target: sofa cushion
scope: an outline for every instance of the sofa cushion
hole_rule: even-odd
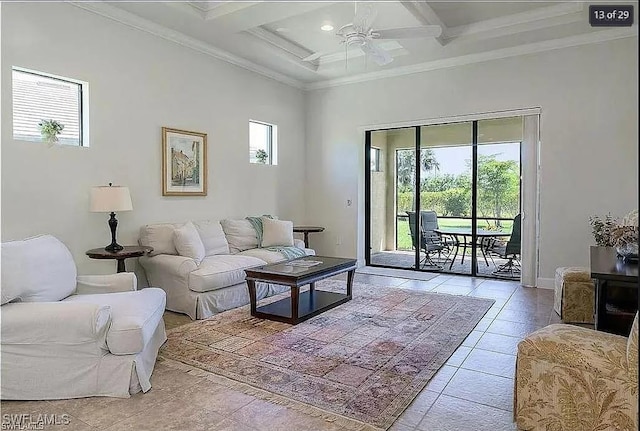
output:
[[[107,334],[107,345],[111,353],[118,355],[136,354],[142,351],[152,337],[162,318],[166,303],[166,294],[161,288],[146,288],[139,291],[124,292],[107,294],[74,295],[64,300],[70,302],[81,302],[111,307],[111,326]]]
[[[201,240],[199,233],[193,223],[189,221],[184,225],[174,230],[174,245],[179,255],[192,258],[198,265],[205,256],[205,248]]]
[[[255,257],[236,255],[216,255],[214,256],[208,256],[204,259],[196,270],[191,272],[189,276],[189,287],[192,291],[199,292],[204,292],[219,289],[241,283],[245,280],[245,274],[244,269],[263,265],[267,262]]]
[[[201,221],[193,221],[194,224],[197,229],[205,249],[205,255],[208,256],[223,254],[229,254],[229,246],[225,234],[219,221],[205,220]]]
[[[230,252],[233,254],[246,250],[258,247],[258,238],[255,230],[249,221],[245,219],[238,220],[226,219],[220,222],[226,237],[229,247]]]
[[[262,217],[263,230],[262,247],[279,246],[294,246],[293,235],[293,222],[289,221],[274,220],[266,217]]]
[[[177,251],[174,244],[173,235],[175,228],[180,226],[182,224],[176,224],[165,223],[161,224],[153,224],[142,226],[140,229],[140,233],[139,244],[143,246],[153,247],[153,251],[148,255],[155,256],[159,254],[165,254],[176,255]]]
[[[56,238],[50,235],[44,235],[22,240],[2,243],[1,250],[1,261],[2,265],[1,280],[1,304],[16,300],[26,302],[47,302],[60,301],[73,293],[76,288],[76,267],[72,255],[66,246]]]

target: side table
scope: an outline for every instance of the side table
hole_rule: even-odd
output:
[[[309,248],[309,244],[308,237],[309,233],[314,233],[323,232],[325,228],[324,227],[316,226],[294,226],[293,228],[293,232],[298,233],[303,233],[304,237],[305,248]]]
[[[125,259],[130,258],[139,257],[144,255],[153,251],[153,247],[137,246],[125,246],[122,251],[112,252],[107,251],[103,248],[98,248],[89,250],[85,253],[92,259],[112,259],[117,260],[117,273],[126,272],[125,263]]]
[[[595,318],[595,329],[620,335],[627,336],[638,308],[638,262],[625,262],[617,256],[615,248],[611,247],[590,246],[590,264],[591,278],[596,279],[595,305],[596,309]]]

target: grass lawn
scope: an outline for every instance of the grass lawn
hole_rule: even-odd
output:
[[[397,231],[398,250],[412,250],[412,242],[407,218],[399,219],[398,218]],[[471,219],[448,219],[438,218],[438,224],[440,228],[460,228],[462,227],[471,228]],[[513,221],[502,221],[502,226],[501,230],[507,232],[511,232]],[[482,220],[478,222],[479,228],[487,228],[486,221]]]

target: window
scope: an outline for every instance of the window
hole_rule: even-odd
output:
[[[381,171],[380,166],[380,149],[378,148],[371,147],[371,154],[370,152],[371,160],[371,172],[379,172]]]
[[[42,120],[55,120],[63,126],[62,131],[57,135],[58,143],[63,144],[81,146],[88,146],[86,129],[84,118],[87,93],[87,84],[82,82],[13,67],[12,71],[13,109],[13,138],[17,140],[44,141],[38,125]]]
[[[264,164],[273,165],[277,165],[277,126],[265,123],[250,120],[249,125],[249,157],[250,163]]]

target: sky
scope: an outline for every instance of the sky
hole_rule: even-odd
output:
[[[432,148],[439,166],[439,173],[457,175],[465,172],[467,168],[466,160],[471,160],[472,155],[471,146],[459,146],[455,147],[450,147]],[[508,160],[520,160],[520,143],[508,143],[506,144],[486,144],[478,146],[478,155],[488,155],[497,154],[496,159],[501,161]]]

